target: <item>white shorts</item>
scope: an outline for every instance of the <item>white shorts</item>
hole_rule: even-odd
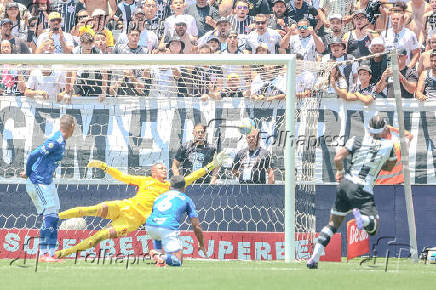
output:
[[[181,233],[177,230],[171,230],[166,228],[151,226],[146,225],[146,229],[147,233],[151,236],[153,240],[161,241],[162,243],[163,248],[166,253],[172,253],[177,252],[182,249],[181,242],[179,237]]]
[[[34,184],[27,178],[26,185],[26,191],[32,200],[37,210],[37,214],[45,214],[58,213],[60,208],[60,204],[56,186],[52,183],[48,185],[42,184]]]

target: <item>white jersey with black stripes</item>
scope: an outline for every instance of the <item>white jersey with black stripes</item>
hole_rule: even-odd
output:
[[[375,139],[371,136],[367,135],[364,137],[354,137],[348,140],[345,147],[349,152],[351,156],[351,162],[346,171],[345,178],[356,184],[362,185],[365,191],[373,194],[373,186],[380,171],[383,166],[390,157],[395,158],[395,154],[392,140],[384,139]]]

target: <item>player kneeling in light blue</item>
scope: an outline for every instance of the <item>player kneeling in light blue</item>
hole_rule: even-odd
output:
[[[179,237],[179,230],[181,218],[185,212],[190,219],[193,227],[193,230],[199,242],[199,249],[205,254],[203,233],[193,201],[183,193],[185,188],[185,181],[183,176],[176,175],[170,179],[171,189],[155,199],[153,206],[152,213],[146,221],[146,229],[148,234],[152,237],[154,250],[150,252],[152,257],[156,262],[158,266],[165,266],[166,264],[172,266],[181,266],[183,257],[181,241]],[[165,254],[160,253],[163,247]]]
[[[59,199],[56,187],[53,181],[53,175],[60,162],[64,156],[66,141],[73,134],[75,126],[75,119],[69,115],[65,115],[60,118],[60,130],[56,132],[50,137],[40,146],[30,153],[26,163],[26,170],[20,173],[20,177],[27,179],[26,186],[26,191],[31,198],[37,210],[38,214],[43,215],[43,220],[40,231],[40,256],[39,258],[41,262],[57,262],[58,260],[54,258],[57,240],[58,224],[59,219],[58,214],[60,207]]]

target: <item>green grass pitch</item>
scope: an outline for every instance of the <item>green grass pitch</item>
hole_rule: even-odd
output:
[[[186,260],[181,268],[172,267],[160,268],[148,263],[130,264],[126,270],[126,263],[101,264],[91,263],[80,260],[75,264],[73,260],[69,260],[61,264],[39,264],[35,273],[35,260],[27,260],[25,265],[20,261],[16,261],[10,265],[11,260],[0,260],[0,289],[42,289],[46,290],[55,289],[120,289],[124,290],[139,289],[173,289],[177,290],[190,289],[228,289],[232,290],[243,289],[260,289],[264,290],[287,289],[336,289],[343,290],[366,289],[370,290],[381,289],[411,289],[415,290],[430,289],[436,289],[436,265],[419,263],[414,265],[410,260],[400,259],[389,259],[388,272],[385,272],[385,259],[379,258],[376,264],[370,263],[359,265],[360,259],[356,259],[348,263],[344,259],[343,263],[321,262],[318,270],[307,270],[304,263],[292,263],[260,261],[210,261]]]

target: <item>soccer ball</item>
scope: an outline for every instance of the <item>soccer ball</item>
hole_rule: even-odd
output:
[[[59,229],[62,230],[85,230],[87,225],[86,222],[84,218],[72,218],[70,219],[64,220],[61,224]]]
[[[255,127],[255,122],[251,119],[249,118],[245,118],[241,120],[238,127],[241,134],[246,135],[250,133]]]

